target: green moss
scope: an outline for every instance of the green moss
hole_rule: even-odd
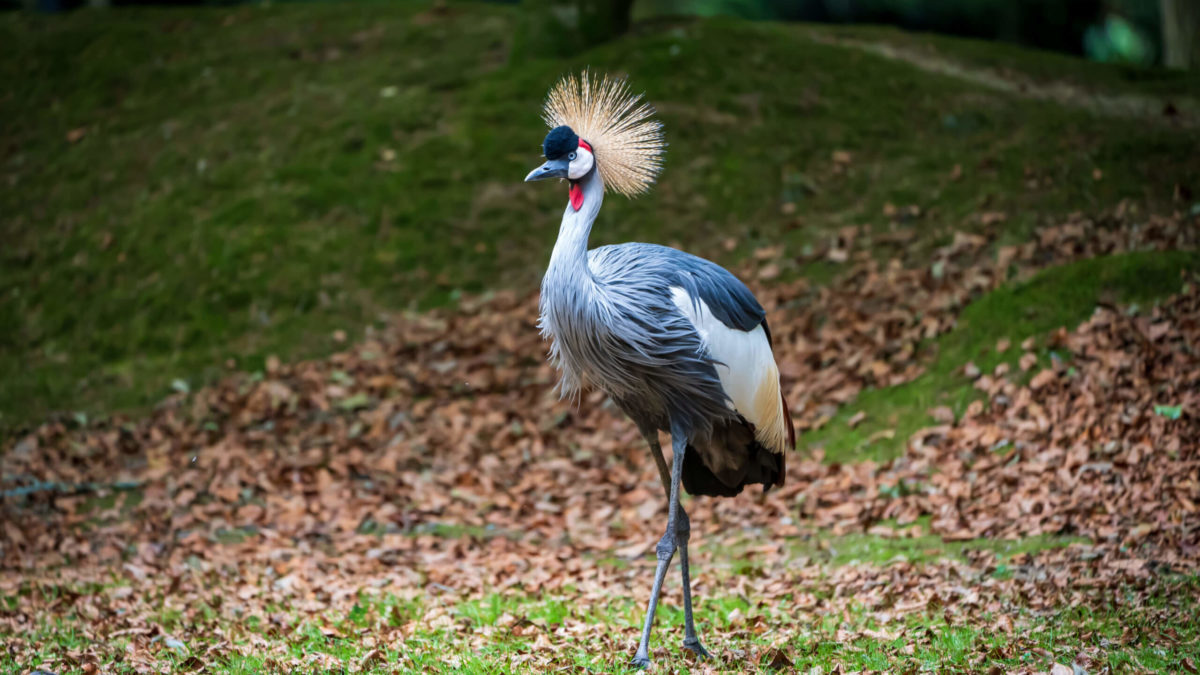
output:
[[[879,533],[856,533],[837,535],[816,531],[802,536],[783,539],[790,560],[798,560],[827,567],[835,567],[852,564],[886,565],[894,562],[903,561],[919,564],[948,559],[965,560],[967,552],[985,551],[993,554],[998,565],[1002,565],[1015,556],[1087,542],[1085,538],[1064,536],[1041,536],[1010,540],[986,538],[963,541],[944,541],[938,534],[920,534],[913,536],[898,531],[895,536],[884,536]],[[723,545],[713,551],[714,560],[728,565],[734,573],[756,573],[763,565],[754,549],[758,542],[752,539],[743,544]],[[922,532],[929,532],[930,517],[925,516],[905,527],[916,527]],[[880,526],[902,529],[895,522],[885,521]],[[708,549],[708,545],[702,538],[697,544]]]
[[[1018,346],[1025,338],[1040,336],[1060,327],[1071,329],[1090,316],[1099,302],[1126,304],[1152,303],[1182,289],[1184,271],[1200,271],[1200,252],[1173,251],[1164,253],[1142,252],[1086,260],[1046,270],[1024,283],[1012,283],[980,298],[964,310],[955,329],[937,339],[932,347],[936,354],[926,373],[906,385],[863,391],[854,402],[846,406],[823,428],[807,434],[801,440],[808,448],[823,447],[829,461],[848,461],[864,458],[884,459],[898,455],[912,432],[935,423],[927,412],[936,406],[947,406],[959,416],[970,402],[982,397],[961,370],[970,361],[987,374],[1002,362],[1015,364],[1022,353]],[[1013,346],[1003,354],[995,353],[995,345],[1000,338],[1008,338]],[[862,423],[850,430],[847,420],[861,412],[867,415]],[[1050,362],[1045,350],[1041,350],[1044,365]]]
[[[854,534],[837,537],[820,538],[818,547],[809,548],[801,547],[799,551],[809,550],[816,560],[826,560],[834,566],[855,563],[884,564],[899,561],[922,562],[948,558],[955,559],[965,559],[964,554],[968,551],[986,551],[995,554],[997,561],[1003,562],[1018,555],[1067,546],[1084,540],[1080,538],[1043,536],[1013,540],[983,539],[960,542],[946,542],[938,535],[925,535],[908,538],[884,538],[876,535]]]

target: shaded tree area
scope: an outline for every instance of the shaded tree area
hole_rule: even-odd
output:
[[[572,54],[625,33],[636,18],[660,16],[698,16],[731,15],[747,19],[893,25],[907,29],[994,40],[1085,56],[1094,60],[1158,63],[1174,68],[1193,68],[1200,58],[1200,3],[1186,0],[988,0],[640,0],[501,0],[497,4],[521,3],[523,18],[517,32],[515,55],[519,57],[551,57]],[[56,12],[91,7],[147,5],[248,5],[238,0],[0,0],[0,8]]]
[[[1160,5],[1134,0],[1016,0],[1008,3],[991,0],[787,0],[768,2],[761,0],[643,0],[635,6],[633,0],[524,0],[525,19],[518,54],[566,55],[624,33],[631,24],[631,17],[732,15],[748,19],[895,25],[907,29],[1002,41],[1084,56],[1101,61],[1159,62],[1174,68],[1188,68],[1196,59],[1196,37],[1200,32],[1200,4],[1186,0],[1161,0]]]
[[[537,56],[567,56],[625,33],[630,28],[634,0],[523,0],[522,5],[523,10],[513,54],[518,58]]]
[[[1194,69],[1200,62],[1200,3],[1190,0],[1160,0],[1162,20],[1163,63],[1170,68]]]
[[[733,13],[774,20],[886,24],[910,29],[986,39],[995,39],[1069,53],[1080,53],[1085,31],[1101,19],[1106,4],[1101,0],[1015,0],[999,2],[988,0],[785,0],[775,2],[757,2],[753,0],[705,0],[695,3],[684,0],[662,0],[662,5],[680,13],[686,13],[690,5],[703,5],[716,13]]]

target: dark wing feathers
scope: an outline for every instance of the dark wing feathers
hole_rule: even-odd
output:
[[[715,263],[672,248],[651,244],[634,243],[619,246],[636,248],[641,255],[630,257],[641,260],[640,265],[653,266],[653,274],[670,286],[680,286],[693,298],[704,302],[714,317],[728,327],[748,332],[761,325],[770,343],[771,337],[764,310],[750,290],[734,275]],[[682,480],[686,490],[694,495],[731,496],[740,493],[746,484],[762,483],[764,489],[783,484],[786,457],[764,447],[755,440],[753,428],[740,416],[735,420],[722,421],[715,426],[710,437],[699,441],[742,455],[743,461],[734,471],[737,475],[717,475],[704,463],[703,456],[693,445],[685,455]],[[787,403],[783,400],[789,446],[795,447],[794,432]],[[601,258],[617,247],[603,247],[593,250],[593,255]]]
[[[708,305],[713,315],[727,326],[749,332],[761,324],[769,344],[773,345],[771,333],[766,318],[765,311],[749,289],[736,277],[726,269],[710,261],[673,249],[667,249],[678,257],[678,283],[693,297],[699,297]],[[781,391],[780,395],[787,427],[787,441],[789,447],[795,447],[795,431],[788,404]],[[781,468],[777,477],[782,478]]]
[[[752,293],[737,277],[722,267],[710,261],[677,250],[663,247],[676,259],[676,283],[687,291],[691,297],[702,299],[715,317],[727,326],[749,332],[761,324],[771,339],[765,321],[766,313]]]

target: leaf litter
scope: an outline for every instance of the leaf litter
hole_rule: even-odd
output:
[[[114,660],[137,672],[199,669],[240,654],[260,656],[271,670],[371,669],[396,649],[400,666],[414,663],[401,647],[421,631],[441,631],[449,643],[469,652],[501,637],[523,641],[503,658],[515,669],[571,668],[573,650],[612,653],[618,665],[636,640],[634,622],[597,632],[585,615],[620,598],[638,608],[648,590],[652,550],[665,520],[665,499],[639,433],[596,393],[576,402],[559,400],[536,328],[536,299],[503,292],[466,300],[455,310],[408,316],[330,359],[288,364],[271,359],[264,373],[235,375],[208,389],[178,392],[144,418],[82,425],[52,420],[4,446],[0,531],[0,629],[13,662],[27,662],[41,647],[23,636],[51,620],[71,621],[87,646],[55,650],[41,668],[91,669]],[[724,626],[705,627],[719,659],[704,669],[793,668],[788,644],[804,644],[823,619],[866,610],[877,626],[860,630],[845,622],[828,637],[846,646],[874,642],[898,664],[915,664],[912,647],[933,641],[933,631],[904,624],[905,615],[928,614],[1006,634],[1007,645],[977,656],[978,667],[1035,649],[1020,612],[1049,616],[1062,607],[1102,607],[1114,594],[1145,604],[1172,573],[1196,574],[1200,557],[1200,356],[1200,289],[1181,278],[1181,292],[1144,313],[1101,307],[1085,322],[1052,338],[1066,356],[1041,369],[1022,356],[1021,368],[973,376],[982,396],[958,418],[947,408],[908,440],[906,454],[889,462],[823,463],[820,453],[790,458],[786,485],[767,494],[687,502],[695,536],[695,594],[740,596],[783,613],[733,610]],[[871,256],[890,235],[860,231],[829,243],[847,254],[846,271],[827,287],[811,288],[802,279],[755,289],[770,311],[781,370],[800,430],[818,426],[865,387],[899,385],[922,372],[921,342],[950,330],[966,303],[1012,278],[1052,264],[1129,250],[1194,247],[1195,231],[1177,217],[1134,220],[1117,214],[1094,220],[1079,216],[1040,231],[1025,245],[994,247],[994,234],[962,234],[934,253],[937,267]],[[990,551],[967,549],[965,558],[822,566],[796,554],[787,543],[823,533],[910,537],[926,530],[950,542],[1066,534],[1086,542],[1017,556],[1003,566]],[[495,622],[470,622],[455,607],[496,594],[567,597],[572,611],[554,623],[503,613]],[[366,649],[357,662],[291,651],[302,623],[331,639],[356,639]],[[362,610],[363,597],[415,601],[414,609]],[[1103,648],[1092,643],[1071,656],[1081,669],[1103,661]],[[730,551],[743,551],[758,571],[739,575],[728,567]],[[660,622],[655,658],[665,658],[666,627]],[[1051,659],[1041,669],[1068,672]]]

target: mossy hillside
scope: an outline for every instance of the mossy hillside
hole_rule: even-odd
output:
[[[594,244],[636,239],[676,244],[729,265],[766,243],[794,251],[843,224],[885,225],[884,204],[921,205],[918,243],[935,241],[951,228],[976,228],[979,209],[1006,211],[1012,238],[1069,209],[1107,207],[1126,197],[1147,211],[1169,208],[1174,184],[1196,168],[1186,131],[1094,117],[1080,111],[1003,95],[862,52],[807,39],[795,26],[715,20],[660,26],[564,61],[507,62],[513,8],[455,4],[442,11],[414,3],[83,12],[53,17],[10,15],[0,18],[0,36],[15,54],[0,65],[13,94],[3,98],[6,190],[0,193],[0,323],[14,328],[0,333],[0,426],[27,424],[52,410],[116,411],[152,402],[175,386],[191,388],[221,373],[227,361],[253,371],[269,353],[295,359],[334,350],[336,328],[354,338],[388,313],[452,302],[459,294],[497,288],[534,289],[553,239],[563,195],[551,186],[520,184],[537,159],[543,132],[537,109],[548,85],[568,69],[621,71],[660,108],[671,145],[659,189],[634,202],[610,197],[594,234]],[[834,151],[849,153],[850,163],[833,161]],[[1030,189],[1029,174],[1050,179]]]
[[[1200,253],[1193,251],[1141,252],[1091,259],[1045,270],[1024,282],[1014,282],[984,296],[964,309],[954,329],[931,343],[933,356],[927,371],[909,384],[864,391],[820,429],[803,435],[800,447],[823,448],[827,459],[840,462],[863,458],[888,459],[902,453],[908,438],[919,428],[937,423],[928,414],[933,407],[947,406],[959,416],[972,401],[983,397],[963,371],[967,363],[973,363],[984,373],[990,373],[1003,361],[1016,371],[1021,341],[1034,336],[1040,367],[1050,367],[1052,355],[1045,343],[1049,333],[1058,328],[1073,329],[1101,305],[1127,305],[1129,311],[1146,311],[1151,304],[1180,290],[1190,274],[1200,273]],[[1001,338],[1007,338],[1012,345],[1002,354],[994,349]],[[863,422],[851,428],[848,421],[862,412]]]

